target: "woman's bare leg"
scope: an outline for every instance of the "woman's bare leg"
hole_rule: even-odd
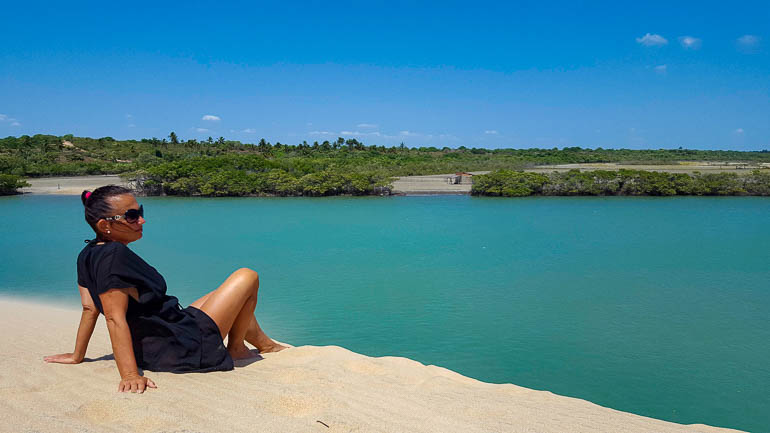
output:
[[[190,304],[190,306],[200,309],[203,304],[210,296],[213,292],[210,292]]]
[[[255,346],[262,353],[278,351],[286,347],[276,343],[262,331],[254,316],[259,284],[258,274],[250,269],[243,268],[234,272],[218,289],[205,295],[190,305],[202,310],[213,319],[219,328],[222,336],[228,335],[228,349],[234,359],[250,356],[247,348],[243,343],[244,339]],[[240,301],[240,308],[236,310]]]
[[[228,335],[227,348],[234,360],[250,356],[248,349],[243,342],[255,308],[259,283],[258,274],[252,270],[245,268],[241,268],[231,274],[216,290],[209,294],[207,298],[199,308],[207,314],[217,325],[223,338]]]
[[[262,330],[253,314],[252,316],[252,320],[245,336],[245,340],[256,347],[260,353],[276,352],[285,349],[287,347],[277,343],[266,335]]]

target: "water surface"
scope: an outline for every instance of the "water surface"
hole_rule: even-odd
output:
[[[446,367],[483,381],[514,384],[584,399],[616,409],[681,423],[698,423],[770,432],[770,261],[769,198],[549,198],[503,199],[448,196],[443,197],[240,199],[141,198],[147,217],[143,239],[130,246],[165,276],[170,291],[186,304],[219,285],[232,270],[245,266],[260,272],[261,286],[257,315],[268,334],[293,344],[338,345],[372,356],[396,355]],[[0,198],[0,293],[77,304],[75,261],[84,239],[92,237],[78,197],[26,196]]]

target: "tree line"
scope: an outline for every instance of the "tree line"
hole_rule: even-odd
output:
[[[147,138],[139,140],[117,140],[111,137],[92,138],[86,137],[42,135],[0,138],[0,174],[4,175],[2,191],[18,189],[26,177],[120,174],[134,181],[146,193],[184,195],[305,195],[372,194],[383,193],[392,177],[470,171],[519,170],[536,165],[605,162],[657,164],[681,161],[738,161],[751,163],[770,162],[770,152],[711,151],[680,149],[661,150],[593,149],[574,147],[546,149],[500,149],[432,147],[385,146],[367,145],[353,138],[309,143],[305,141],[295,144],[271,143],[262,138],[255,144],[246,144],[221,137],[204,140],[182,139],[174,131],[165,138]]]
[[[601,170],[585,171],[575,169],[564,172],[553,172],[548,174],[527,172],[512,170],[499,170],[483,175],[475,176],[471,194],[482,196],[520,197],[537,195],[548,196],[613,196],[617,195],[638,196],[657,196],[696,195],[700,196],[739,195],[770,196],[770,172],[755,170],[746,175],[740,176],[733,172],[713,173],[673,173],[623,169],[616,171]]]
[[[151,167],[122,175],[127,180],[133,182],[137,191],[146,195],[215,196],[299,196],[364,195],[389,193],[389,186],[393,179],[382,171],[326,165],[303,164],[298,161],[279,161],[268,159],[260,155],[225,155],[217,158],[207,157],[198,157],[156,165]]]

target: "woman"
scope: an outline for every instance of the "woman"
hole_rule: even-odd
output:
[[[99,312],[105,315],[116,363],[121,377],[119,391],[143,392],[147,387],[156,388],[155,382],[139,374],[139,368],[155,371],[186,372],[200,372],[233,369],[233,360],[252,356],[243,340],[255,346],[261,353],[278,351],[286,348],[268,337],[260,328],[254,316],[259,284],[258,273],[244,267],[231,274],[220,287],[194,302],[190,307],[182,309],[175,297],[166,295],[166,282],[157,271],[129,249],[128,244],[142,238],[143,210],[130,190],[119,186],[108,185],[80,195],[85,208],[85,219],[97,235],[80,253],[77,264],[78,282],[83,309],[74,352],[44,357],[46,362],[75,364],[83,361]],[[223,342],[225,335],[229,338],[226,349]]]

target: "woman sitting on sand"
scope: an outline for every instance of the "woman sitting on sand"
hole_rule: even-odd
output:
[[[74,352],[45,357],[46,362],[77,364],[82,361],[99,313],[105,314],[116,363],[121,377],[119,391],[143,392],[146,387],[155,388],[154,381],[139,374],[138,367],[154,371],[183,372],[201,372],[233,369],[233,360],[252,356],[243,340],[255,346],[261,353],[278,351],[286,348],[268,337],[260,328],[254,316],[259,284],[258,273],[244,267],[232,273],[221,286],[183,309],[175,297],[166,295],[166,282],[156,270],[128,248],[127,244],[142,238],[143,210],[130,190],[119,186],[108,185],[80,195],[85,208],[85,219],[97,235],[79,254],[77,263],[78,283],[83,309]],[[222,342],[226,335],[228,339],[227,349]]]

